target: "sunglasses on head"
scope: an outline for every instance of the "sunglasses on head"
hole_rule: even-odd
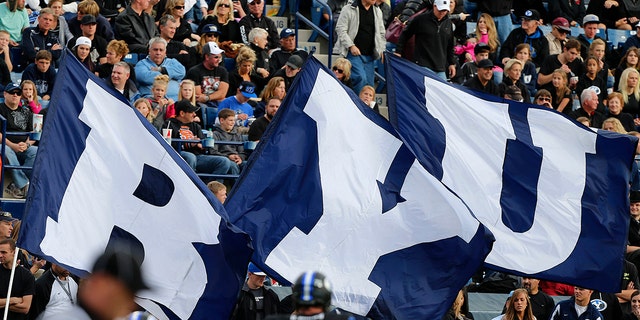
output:
[[[335,72],[342,74],[344,71],[343,69],[339,69],[338,67],[334,67],[331,69]]]
[[[230,8],[230,5],[228,4],[220,4],[219,7]]]
[[[175,6],[174,9],[179,10],[185,9],[185,6]]]

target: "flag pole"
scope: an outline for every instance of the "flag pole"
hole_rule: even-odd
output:
[[[12,286],[14,279],[16,264],[17,264],[18,250],[20,250],[20,248],[16,247],[13,259],[13,263],[12,263],[10,279],[8,289],[4,312],[3,320],[7,320],[8,316]]]

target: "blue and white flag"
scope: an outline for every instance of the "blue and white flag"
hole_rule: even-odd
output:
[[[342,86],[332,73],[314,58],[310,57],[295,81],[283,104],[249,161],[248,165],[225,205],[232,222],[252,237],[254,248],[253,261],[281,281],[292,282],[305,271],[314,270],[324,273],[333,285],[334,305],[357,314],[389,318],[391,314],[399,319],[440,319],[448,309],[459,290],[479,267],[490,249],[493,237],[473,216],[463,202],[419,164],[388,122],[370,109],[351,91]]]
[[[512,273],[568,283],[609,292],[619,292],[629,218],[628,184],[637,138],[589,129],[562,115],[544,107],[514,102],[457,88],[438,80],[433,74],[409,62],[389,55],[387,62],[389,114],[391,122],[420,161],[442,183],[460,197],[480,221],[495,235],[496,241],[486,260],[487,267]]]
[[[35,254],[65,266],[78,275],[89,273],[95,260],[109,244],[124,238],[134,242],[144,251],[143,276],[150,289],[137,293],[137,302],[160,319],[226,319],[231,312],[244,277],[250,251],[246,235],[227,223],[226,212],[198,177],[141,114],[133,109],[121,94],[107,87],[76,60],[71,54],[67,54],[60,69],[52,100],[43,133],[27,199],[25,216],[20,233],[20,246]]]

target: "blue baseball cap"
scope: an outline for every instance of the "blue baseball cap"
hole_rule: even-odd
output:
[[[201,33],[204,34],[209,33],[218,34],[219,36],[220,32],[215,24],[206,24],[202,29]]]
[[[4,89],[4,92],[11,93],[17,92],[17,93],[21,94],[22,90],[20,86],[17,84],[12,82],[8,84],[7,84]]]
[[[260,276],[266,276],[266,273],[265,273],[261,270],[254,264],[250,262],[248,268],[248,272],[249,272],[253,274]]]
[[[251,82],[247,81],[243,81],[239,87],[240,92],[247,98],[257,98],[257,96],[255,92],[256,87],[254,86],[256,85]]]
[[[281,39],[284,38],[295,35],[295,31],[294,30],[289,28],[284,28],[280,33],[280,37]]]

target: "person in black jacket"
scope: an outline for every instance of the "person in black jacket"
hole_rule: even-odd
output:
[[[444,80],[448,77],[455,78],[456,70],[455,65],[453,27],[448,14],[450,9],[448,0],[436,0],[433,6],[433,10],[429,11],[414,18],[407,26],[399,38],[396,53],[402,55],[406,44],[411,37],[415,35],[415,48],[413,56],[416,63],[435,72]]]
[[[116,32],[122,41],[123,39],[128,45],[131,52],[138,53],[148,53],[148,43],[150,39],[159,35],[153,18],[143,10],[147,9],[148,1],[144,0],[133,0],[127,8],[116,17],[115,26]]]
[[[478,67],[477,74],[472,78],[462,85],[474,90],[484,92],[495,96],[499,96],[499,89],[492,79],[493,75],[493,68],[494,66],[492,61],[488,59],[485,59],[478,62]]]
[[[279,36],[277,28],[273,20],[263,15],[265,0],[249,0],[248,3],[250,13],[242,18],[239,23],[240,27],[240,32],[242,40],[248,46],[252,40],[248,37],[250,30],[256,27],[260,27],[268,32],[268,43],[267,47],[269,50],[274,49],[279,47]]]
[[[248,268],[248,276],[242,289],[237,303],[233,313],[232,319],[241,320],[259,320],[264,318],[269,315],[275,315],[279,313],[280,305],[280,301],[277,294],[264,285],[266,274],[251,262]]]
[[[515,56],[515,50],[516,46],[522,43],[526,43],[530,45],[531,49],[531,60],[539,67],[549,54],[549,45],[548,41],[541,30],[539,29],[541,16],[537,10],[527,10],[522,18],[521,27],[513,30],[502,44],[499,57],[503,64],[510,59]]]
[[[73,277],[71,277],[70,272],[61,266],[56,264],[52,264],[50,269],[46,271],[39,277],[35,283],[35,295],[29,313],[30,319],[35,319],[42,314],[42,319],[46,319],[50,316],[56,314],[64,314],[65,310],[69,310],[73,308],[74,304],[78,303],[77,297],[78,285]]]

